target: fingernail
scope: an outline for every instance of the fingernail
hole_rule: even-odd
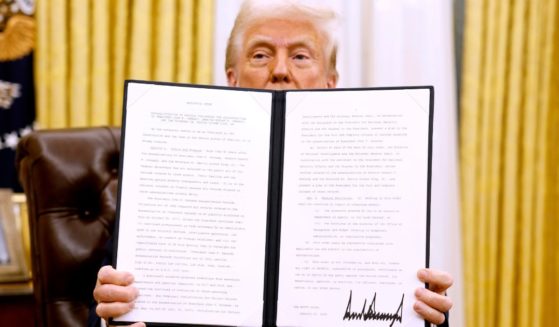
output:
[[[419,302],[416,301],[413,305],[413,308],[414,310],[419,312],[420,308],[421,310],[421,304],[420,306]]]
[[[420,269],[417,274],[418,278],[422,280],[423,282],[427,277],[428,273],[427,273],[426,269]]]

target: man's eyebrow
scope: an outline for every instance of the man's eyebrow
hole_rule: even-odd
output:
[[[262,35],[257,35],[252,37],[247,43],[247,49],[251,49],[260,46],[271,46],[276,45],[277,42],[274,41],[274,38],[268,36]],[[303,36],[289,41],[286,45],[288,48],[301,47],[306,47],[310,49],[317,49],[316,42],[313,38],[307,36]]]
[[[258,46],[267,45],[272,45],[273,43],[273,39],[269,37],[265,36],[261,36],[257,35],[258,36],[251,37],[251,38],[247,43],[247,49],[250,49]]]

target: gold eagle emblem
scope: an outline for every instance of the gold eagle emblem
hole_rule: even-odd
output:
[[[3,32],[0,32],[0,61],[9,61],[18,59],[27,55],[33,50],[35,44],[36,26],[34,18],[21,14],[17,14],[10,17]]]

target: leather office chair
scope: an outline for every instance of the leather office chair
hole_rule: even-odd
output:
[[[107,253],[105,245],[113,230],[116,200],[120,145],[120,128],[93,128],[56,130],[34,132],[24,137],[18,145],[16,160],[19,177],[27,197],[29,212],[34,290],[36,317],[39,326],[85,326],[98,270]]]

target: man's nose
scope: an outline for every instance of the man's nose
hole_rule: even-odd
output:
[[[276,57],[272,63],[271,72],[271,83],[287,83],[291,82],[291,78],[289,70],[288,61],[288,56],[280,53]]]

